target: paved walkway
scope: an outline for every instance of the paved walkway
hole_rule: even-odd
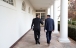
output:
[[[41,29],[41,36],[40,40],[41,44],[39,45],[38,43],[36,46],[34,39],[33,31],[31,31],[33,30],[29,31],[29,33],[22,38],[13,48],[76,48],[76,42],[71,39],[70,38],[71,42],[72,43],[62,43],[58,42],[59,34],[52,34],[52,38],[50,46],[47,45],[46,40],[46,36],[44,35],[46,35],[43,29],[43,26]]]

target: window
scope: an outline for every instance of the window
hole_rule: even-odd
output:
[[[12,5],[14,5],[13,0],[3,0],[3,1]]]
[[[25,11],[25,2],[23,0],[22,5],[22,10]]]
[[[32,9],[32,15],[34,11]]]
[[[30,14],[30,6],[28,11],[29,11]]]

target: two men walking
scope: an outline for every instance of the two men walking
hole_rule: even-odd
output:
[[[36,14],[36,18],[33,19],[32,23],[31,28],[33,28],[34,32],[34,36],[36,43],[36,44],[40,44],[40,24],[44,25],[43,24],[43,23],[39,17],[41,16],[37,15]],[[47,19],[45,19],[44,31],[46,31],[47,44],[49,45],[50,44],[51,36],[52,31],[54,31],[54,20],[50,18],[50,15],[47,15]]]

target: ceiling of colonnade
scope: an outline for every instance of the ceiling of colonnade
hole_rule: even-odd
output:
[[[35,10],[44,10],[51,6],[53,4],[54,0],[29,0],[30,4],[31,3]]]

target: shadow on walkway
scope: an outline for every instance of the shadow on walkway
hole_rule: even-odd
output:
[[[34,38],[34,34],[32,30],[30,31],[29,32],[29,33],[24,36],[13,48],[76,48],[76,42],[71,39],[70,38],[71,42],[72,43],[62,43],[58,42],[59,34],[53,34],[52,32],[52,38],[50,46],[47,45],[46,40],[46,35],[43,29],[44,29],[42,26],[41,31],[40,44],[41,42],[40,46],[38,43],[36,46]]]

